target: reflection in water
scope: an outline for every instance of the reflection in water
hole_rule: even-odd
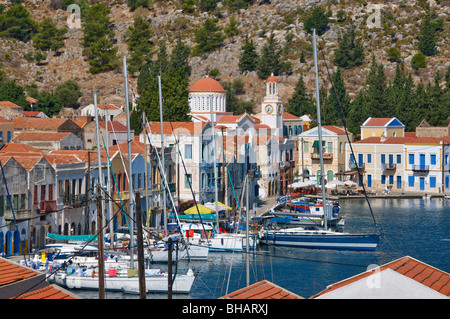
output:
[[[250,254],[250,283],[266,279],[303,297],[307,298],[323,290],[328,285],[356,275],[366,270],[369,265],[381,265],[407,255],[447,272],[450,272],[450,201],[441,199],[370,199],[375,219],[384,233],[376,252],[320,250],[295,248],[261,246],[257,251]],[[190,294],[174,295],[173,298],[214,299],[246,286],[246,255],[242,253],[210,253],[208,262],[179,262],[178,273],[185,273],[188,268],[193,267],[198,274]],[[370,232],[374,230],[374,224],[365,199],[341,200],[342,211],[346,216],[346,232]],[[99,293],[74,290],[78,295],[88,298],[97,298]],[[137,298],[139,297],[120,293],[107,293],[108,298]],[[148,294],[148,298],[167,298],[167,294]],[[167,264],[157,266],[167,270]]]

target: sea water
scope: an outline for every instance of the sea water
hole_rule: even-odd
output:
[[[375,223],[383,234],[376,251],[344,251],[267,246],[263,245],[249,255],[250,284],[266,279],[304,298],[308,298],[323,290],[329,285],[366,271],[368,267],[385,264],[405,256],[409,256],[446,272],[450,272],[450,200],[436,199],[370,199],[372,214],[365,199],[349,199],[341,200],[341,211],[346,217],[345,231],[353,233],[362,232],[366,233],[375,230]],[[207,261],[179,261],[177,272],[184,275],[188,268],[193,268],[198,275],[189,294],[174,294],[172,298],[201,299],[215,299],[246,286],[246,272],[247,254],[240,252],[210,253]],[[129,299],[140,297],[119,292],[106,292],[106,298]],[[98,292],[75,290],[73,292],[84,298],[98,298]],[[154,294],[148,293],[147,298],[167,298],[167,294]],[[168,265],[156,265],[166,270]]]

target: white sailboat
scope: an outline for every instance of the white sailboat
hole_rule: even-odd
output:
[[[375,233],[363,234],[356,234],[336,232],[327,230],[327,217],[331,215],[331,205],[326,201],[324,179],[321,177],[322,195],[322,203],[324,203],[324,212],[323,216],[324,226],[324,230],[307,230],[303,228],[295,228],[275,230],[266,230],[262,242],[266,244],[284,246],[309,248],[313,248],[361,250],[375,250],[379,241],[380,235]],[[319,145],[322,145],[322,138],[318,75],[317,51],[316,38],[316,30],[313,30],[314,59],[315,65],[316,100],[318,129],[319,141]],[[323,155],[323,149],[319,146],[320,154],[320,162],[321,172],[324,172]]]

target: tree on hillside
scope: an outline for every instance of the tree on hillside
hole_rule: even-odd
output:
[[[38,24],[37,30],[37,34],[32,37],[33,41],[33,45],[36,50],[47,51],[51,50],[56,51],[60,49],[60,48],[64,46],[63,35],[67,32],[67,28],[57,29],[55,22],[54,24],[51,18],[47,18]]]
[[[20,86],[16,84],[15,80],[11,80],[9,81],[5,81],[2,83],[0,83],[0,101],[9,101],[18,105],[22,107],[27,110],[28,108],[29,110],[29,104],[27,100],[26,102],[26,97],[24,91],[24,89]]]
[[[356,39],[355,28],[353,24],[351,24],[348,29],[344,30],[338,40],[338,48],[335,53],[334,62],[339,66],[343,68],[348,69],[361,65],[364,61],[364,51],[363,47],[361,43],[361,39]]]
[[[89,7],[84,14],[83,31],[84,35],[82,41],[84,48],[83,53],[88,59],[91,66],[89,71],[94,74],[114,69],[119,65],[117,54],[118,49],[113,42],[114,33],[111,29],[112,21],[109,16],[110,10],[104,3],[99,3]]]
[[[429,56],[436,54],[436,41],[435,28],[431,20],[431,14],[429,8],[426,11],[424,20],[421,27],[420,31],[418,47],[419,49],[424,55]]]
[[[167,57],[165,46],[160,47],[157,60],[143,65],[138,80],[138,91],[140,95],[139,104],[140,111],[145,111],[147,118],[151,121],[160,121],[159,102],[159,88],[157,76],[161,75],[161,89],[164,102],[163,112],[164,120],[179,121],[190,121],[190,110],[188,100],[189,90],[188,92],[190,67],[188,65],[188,48],[179,40],[170,57]],[[163,68],[159,66],[163,64],[167,66]]]
[[[319,36],[325,33],[327,29],[329,21],[329,19],[325,11],[322,7],[314,7],[309,13],[304,22],[304,27],[307,32],[311,34],[313,33],[313,29],[316,29],[316,31]]]
[[[250,39],[249,40],[248,35],[246,35],[245,44],[241,47],[242,53],[239,60],[239,68],[241,72],[248,71],[252,71],[256,70],[258,60],[258,56],[254,42]]]
[[[129,8],[133,11],[136,9],[141,6],[144,7],[148,7],[150,5],[150,1],[148,0],[127,0],[127,4]]]
[[[307,114],[314,115],[316,114],[315,105],[312,98],[311,94],[308,93],[306,87],[304,83],[303,77],[300,73],[300,76],[295,88],[294,93],[288,101],[288,106],[286,111],[292,114],[297,116],[301,116]]]
[[[345,119],[348,114],[350,105],[350,99],[347,93],[342,74],[341,69],[338,67],[336,72],[333,73],[332,78],[333,83],[334,87],[330,87],[327,100],[323,103],[324,114],[323,118],[326,125],[343,125],[341,117],[341,110]]]
[[[198,44],[194,47],[193,54],[196,55],[200,55],[204,53],[210,52],[221,46],[224,38],[221,28],[217,26],[218,18],[210,19],[206,19],[201,28],[194,31],[195,38],[194,42]]]
[[[29,41],[35,33],[37,29],[37,22],[31,19],[31,15],[25,7],[21,4],[17,4],[9,8],[7,11],[0,14],[0,36],[10,38],[14,38],[19,40],[25,42]]]
[[[37,98],[36,110],[44,112],[47,116],[51,117],[54,115],[59,113],[61,109],[62,105],[61,101],[60,101],[59,97],[52,92],[47,91],[44,91],[40,92]]]
[[[62,84],[58,85],[55,90],[54,94],[59,98],[62,107],[68,107],[75,108],[79,106],[78,100],[82,95],[80,87],[76,81],[72,80],[68,80]]]
[[[111,70],[117,68],[119,65],[119,60],[117,55],[118,49],[117,47],[113,45],[112,41],[108,40],[105,35],[94,44],[90,46],[90,57],[89,62],[91,66],[88,70],[93,74],[95,74]]]
[[[138,72],[143,63],[147,61],[150,61],[153,53],[152,51],[152,47],[150,42],[151,34],[150,24],[139,16],[134,19],[134,24],[127,29],[126,35],[128,39],[127,43],[131,58],[128,61],[128,69],[130,73],[134,73]]]
[[[257,66],[257,74],[260,79],[267,79],[272,73],[276,76],[281,74],[283,70],[283,63],[281,55],[282,51],[277,40],[275,38],[273,33],[272,33],[262,48],[258,61]]]

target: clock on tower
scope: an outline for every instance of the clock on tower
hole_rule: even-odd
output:
[[[283,105],[280,97],[278,94],[278,81],[276,77],[272,75],[267,79],[266,86],[266,94],[263,101],[262,106],[262,113],[261,120],[262,124],[265,124],[272,128],[272,132],[281,138],[283,135]]]

